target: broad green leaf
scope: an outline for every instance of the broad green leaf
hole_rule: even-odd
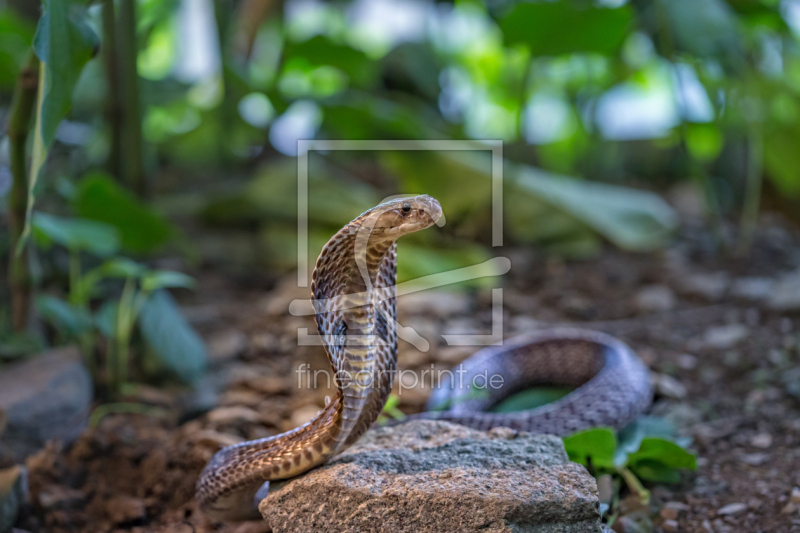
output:
[[[522,165],[517,172],[514,189],[524,191],[580,220],[621,248],[638,251],[648,251],[663,245],[678,225],[678,218],[675,212],[664,200],[654,193],[618,186],[586,181],[553,174]]]
[[[674,442],[662,438],[652,437],[648,437],[643,439],[639,448],[636,452],[629,455],[628,464],[633,468],[643,461],[655,461],[667,467],[696,470],[696,457]]]
[[[800,136],[800,127],[796,122],[792,124],[777,126],[768,131],[764,140],[764,161],[767,173],[772,182],[782,195],[792,198],[800,198],[800,173],[798,169],[800,165],[800,153],[797,149],[797,140]]]
[[[617,443],[616,435],[611,428],[593,428],[572,435],[563,439],[566,450],[570,460],[588,466],[590,461],[594,468],[614,469],[614,454]]]
[[[288,64],[295,63],[304,63],[311,67],[324,66],[328,65],[340,69],[348,75],[355,85],[362,87],[370,87],[378,75],[377,64],[364,53],[349,46],[336,43],[326,36],[319,35],[302,42],[287,42],[284,52],[284,63]]]
[[[562,387],[537,387],[522,391],[511,396],[492,408],[492,412],[505,413],[522,411],[536,408],[558,400],[570,393],[574,389]]]
[[[148,292],[152,292],[160,289],[169,288],[190,288],[195,286],[196,280],[190,276],[179,272],[171,271],[151,271],[144,275],[141,282],[142,290]]]
[[[46,73],[41,120],[41,133],[46,148],[52,143],[59,123],[65,117],[71,106],[73,89],[85,65],[92,57],[99,44],[98,37],[87,23],[88,18],[84,3],[70,0],[43,0],[43,12],[38,24],[33,45],[36,54],[45,66]]]
[[[19,16],[10,8],[0,8],[0,88],[10,89],[14,84],[29,52],[35,29],[31,22]]]
[[[681,474],[679,470],[672,467],[666,466],[660,462],[653,460],[643,460],[630,467],[631,471],[638,477],[643,480],[661,483],[679,483],[681,480]]]
[[[76,338],[92,329],[92,319],[88,310],[76,307],[58,298],[47,295],[37,297],[36,304],[37,311],[41,317],[51,324],[63,335],[68,338]]]
[[[628,461],[628,456],[640,449],[643,440],[647,437],[659,437],[667,439],[673,438],[676,433],[674,426],[665,419],[648,416],[641,416],[624,428],[618,432],[618,444],[615,456],[615,466],[624,466]]]
[[[138,277],[143,275],[147,270],[145,266],[127,258],[115,257],[103,263],[100,268],[103,275],[107,277],[125,278]]]
[[[620,48],[632,26],[633,10],[627,6],[612,9],[594,6],[587,2],[577,2],[565,0],[518,3],[499,21],[506,44],[511,45],[523,43],[528,45],[533,55],[556,55],[572,53],[589,52],[611,54]]]
[[[118,229],[122,240],[122,247],[133,252],[150,252],[162,245],[172,237],[173,233],[171,226],[164,218],[137,200],[135,196],[117,185],[109,176],[101,173],[92,173],[83,178],[78,187],[78,192],[73,203],[76,213],[80,216],[112,225]]]
[[[118,231],[113,227],[106,224],[89,220],[74,218],[64,218],[39,212],[33,214],[33,230],[38,241],[46,245],[52,242],[62,245],[71,251],[85,251],[101,257],[110,255],[118,251],[120,243]]]
[[[139,317],[139,325],[142,336],[147,344],[164,365],[186,383],[195,382],[205,370],[207,360],[205,347],[203,341],[188,323],[182,314],[179,307],[168,292],[161,290],[152,294],[142,307]]]

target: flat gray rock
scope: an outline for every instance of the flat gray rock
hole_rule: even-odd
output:
[[[260,511],[275,533],[288,532],[460,532],[601,533],[596,482],[583,467],[568,460],[561,439],[553,436],[518,433],[506,428],[497,428],[489,432],[481,432],[459,425],[437,421],[413,421],[402,425],[371,430],[356,444],[325,465],[305,475],[283,483],[273,483],[268,496],[261,502]]]
[[[20,460],[44,445],[48,440],[55,439],[67,442],[73,440],[84,427],[93,395],[92,379],[82,362],[78,348],[67,347],[53,350],[14,364],[4,365],[0,371],[0,410],[7,416],[7,424],[0,440],[4,452],[9,454],[16,460]]]

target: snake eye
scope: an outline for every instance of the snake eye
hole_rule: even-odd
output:
[[[404,213],[408,213],[411,211],[411,207],[410,204],[406,203],[405,202],[402,206],[402,210]]]

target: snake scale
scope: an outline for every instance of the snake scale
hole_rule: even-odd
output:
[[[433,226],[443,214],[440,204],[428,195],[387,201],[367,211],[338,231],[323,248],[312,275],[312,288],[318,329],[335,375],[337,390],[331,401],[307,424],[277,436],[231,445],[217,452],[203,471],[197,483],[197,501],[207,515],[216,520],[240,520],[258,517],[256,495],[266,481],[290,478],[315,467],[354,443],[376,421],[391,391],[397,357],[396,291],[396,242],[399,237]],[[445,374],[441,384],[431,395],[427,406],[448,405],[445,411],[428,412],[407,417],[446,420],[481,429],[504,426],[519,430],[564,435],[593,426],[623,427],[647,408],[653,396],[647,368],[624,343],[606,334],[576,329],[557,329],[530,334],[505,341],[503,345],[485,348],[463,362],[459,373]],[[530,410],[503,414],[486,412],[491,406],[515,392],[541,384],[578,387],[558,401]],[[470,387],[477,375],[502,376],[502,388],[484,387],[487,393],[476,397]]]

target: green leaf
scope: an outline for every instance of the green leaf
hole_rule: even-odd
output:
[[[582,221],[621,248],[636,251],[649,251],[661,246],[678,226],[678,217],[672,208],[655,193],[577,179],[553,174],[529,167],[521,166],[516,176],[515,189],[525,191]]]
[[[676,433],[674,426],[665,419],[648,416],[641,416],[624,428],[618,432],[618,444],[615,456],[615,465],[620,466],[627,464],[629,455],[634,453],[640,449],[643,440],[647,437],[659,437],[667,439],[673,438]]]
[[[107,277],[125,278],[138,277],[143,275],[147,270],[145,266],[127,258],[117,257],[109,260],[102,264],[100,268],[103,275]]]
[[[120,243],[118,231],[113,227],[106,224],[89,220],[73,218],[64,218],[39,212],[35,212],[32,225],[37,239],[40,243],[48,245],[51,241],[61,245],[72,251],[85,251],[102,257],[115,253],[119,248]]]
[[[645,461],[655,461],[667,467],[694,470],[696,469],[696,457],[677,444],[666,439],[654,437],[648,437],[643,439],[638,450],[629,456],[628,463],[631,468],[636,468],[637,465]]]
[[[9,336],[5,337],[0,340],[0,358],[5,360],[16,359],[39,352],[45,347],[43,342],[38,338],[27,332],[21,333],[13,333]]]
[[[506,45],[527,44],[533,55],[556,55],[580,52],[591,52],[611,54],[620,48],[632,26],[633,12],[629,6],[612,9],[592,6],[588,4],[565,0],[558,1],[517,3],[499,22]]]
[[[643,460],[630,468],[633,473],[641,479],[659,483],[679,483],[681,480],[681,474],[678,469],[663,465],[662,463],[652,460]]]
[[[29,52],[34,33],[34,26],[27,20],[19,16],[11,8],[0,9],[0,88],[10,89],[14,84]]]
[[[151,271],[144,275],[141,282],[142,290],[148,292],[152,292],[160,289],[169,288],[191,288],[195,286],[196,280],[190,276],[179,272],[171,271]]]
[[[82,179],[73,205],[77,214],[82,217],[110,224],[119,230],[123,249],[138,253],[151,252],[166,242],[173,236],[173,231],[169,223],[161,216],[137,200],[135,196],[120,187],[107,175],[100,173],[92,173]]]
[[[139,316],[139,325],[142,336],[153,352],[167,368],[173,372],[184,382],[191,383],[197,380],[205,370],[207,360],[205,347],[203,342],[181,313],[180,309],[168,292],[162,290],[153,293],[143,306]]]
[[[570,460],[588,466],[590,461],[594,468],[614,469],[614,454],[617,444],[616,436],[613,430],[609,428],[593,428],[572,435],[563,439],[566,450]]]
[[[46,147],[52,143],[59,123],[65,117],[71,106],[72,92],[84,66],[92,57],[99,44],[98,37],[87,23],[88,18],[85,7],[82,3],[69,0],[43,0],[43,12],[38,24],[33,44],[36,55],[45,64],[46,74],[41,120],[41,134]]]
[[[343,44],[336,43],[326,36],[319,35],[305,41],[287,43],[284,52],[284,64],[288,64],[301,62],[314,67],[329,65],[338,68],[345,72],[356,85],[362,87],[370,87],[377,77],[377,65],[365,53]]]
[[[91,316],[86,309],[73,306],[65,301],[55,297],[47,295],[37,297],[36,304],[37,311],[42,318],[53,325],[61,334],[68,338],[76,338],[91,330],[93,325]]]
[[[561,399],[575,389],[563,387],[536,387],[519,392],[507,398],[491,409],[492,412],[503,413],[522,411],[536,408]]]

